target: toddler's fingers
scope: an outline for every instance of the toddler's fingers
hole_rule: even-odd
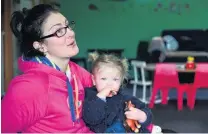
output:
[[[118,94],[117,93],[116,91],[111,90],[111,94],[114,95]]]
[[[131,114],[131,111],[127,111],[126,110],[125,115],[127,115]]]

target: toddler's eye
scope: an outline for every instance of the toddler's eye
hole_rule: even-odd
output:
[[[101,78],[102,80],[106,80],[106,78]]]

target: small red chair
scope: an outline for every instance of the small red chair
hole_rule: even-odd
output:
[[[190,98],[190,92],[187,92],[190,90],[186,90],[190,88],[190,85],[188,84],[180,84],[179,81],[177,69],[176,64],[172,63],[158,63],[157,65],[156,63],[156,68],[155,72],[154,81],[152,92],[152,95],[150,100],[149,107],[152,108],[154,107],[154,101],[156,96],[159,90],[162,94],[162,104],[167,104],[168,99],[168,93],[170,88],[177,88],[178,98],[178,110],[182,110],[183,106],[183,95],[186,91],[188,95],[188,98]],[[188,101],[187,103],[189,104],[190,103],[189,100],[191,99],[187,99]]]
[[[188,104],[191,110],[192,109],[193,109],[195,105],[195,101],[197,89],[204,87],[208,87],[208,63],[197,63],[196,65],[196,69],[194,81],[191,91],[191,100],[189,104]]]

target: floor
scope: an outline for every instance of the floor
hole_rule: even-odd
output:
[[[186,106],[182,111],[178,112],[176,108],[177,102],[176,100],[173,100],[169,101],[168,105],[162,106],[164,105],[156,105],[152,110],[154,118],[153,121],[156,124],[162,127],[162,128],[166,128],[171,129],[177,132],[182,133],[203,133],[208,132],[208,126],[207,128],[208,118],[207,114],[208,110],[208,106],[207,108],[208,101],[197,101],[195,108],[193,111],[190,111]]]
[[[163,128],[167,129],[171,129],[177,132],[182,133],[203,133],[208,132],[208,98],[207,91],[201,90],[197,95],[198,101],[197,99],[196,104],[194,110],[189,110],[186,106],[186,101],[184,101],[184,107],[182,111],[178,111],[177,109],[176,92],[177,91],[173,90],[169,93],[170,99],[167,105],[156,104],[152,111],[154,117],[153,119],[153,123],[162,127]],[[132,86],[128,85],[124,88],[123,92],[126,94],[132,95],[133,89],[132,91]],[[137,92],[137,97],[141,97],[142,92],[141,87]],[[201,94],[205,95],[203,96],[205,97],[201,97]],[[147,93],[150,94],[150,92]]]

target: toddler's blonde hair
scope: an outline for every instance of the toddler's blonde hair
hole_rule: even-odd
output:
[[[122,79],[122,83],[123,85],[123,81],[128,79],[128,62],[126,58],[120,58],[113,54],[99,54],[96,52],[91,52],[93,53],[89,53],[89,61],[93,62],[92,63],[92,74],[96,74],[94,73],[103,65],[111,67],[116,67],[120,72]]]

